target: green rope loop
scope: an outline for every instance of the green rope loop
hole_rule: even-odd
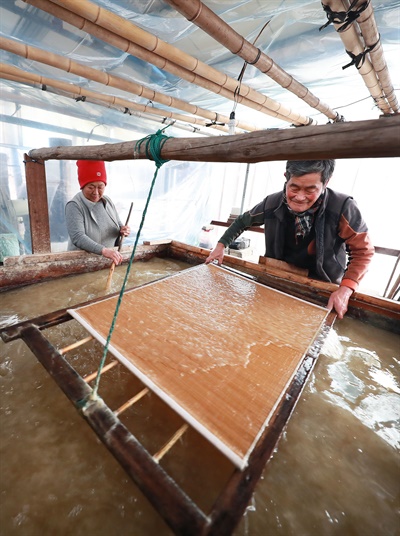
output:
[[[143,143],[145,143],[145,151],[146,155],[149,160],[154,160],[155,164],[158,169],[165,163],[169,161],[161,159],[161,152],[162,148],[165,143],[170,137],[163,135],[164,130],[171,125],[168,125],[162,129],[157,131],[155,135],[150,135],[138,141],[135,146],[135,152],[139,151]]]
[[[157,131],[155,135],[150,135],[136,142],[135,151],[140,149],[142,143],[145,143],[146,156],[155,162],[157,168],[154,174],[149,191],[139,227],[130,259],[127,268],[122,286],[119,295],[116,307],[100,363],[93,390],[89,398],[90,400],[96,399],[101,376],[101,372],[105,363],[112,334],[114,330],[120,307],[131,268],[140,236],[143,226],[159,169],[165,163],[169,160],[163,160],[160,155],[162,147],[169,137],[163,135],[163,131],[171,125],[168,125],[162,129]]]

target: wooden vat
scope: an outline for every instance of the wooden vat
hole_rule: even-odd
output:
[[[300,360],[293,374],[283,386],[279,403],[271,410],[267,420],[269,426],[260,426],[260,431],[246,458],[246,465],[238,463],[236,469],[232,464],[232,473],[226,485],[220,492],[210,511],[204,512],[186,493],[168,473],[160,462],[164,452],[169,449],[185,430],[185,423],[174,436],[154,454],[150,453],[119,419],[119,411],[112,410],[104,399],[91,399],[92,389],[87,379],[82,378],[68,360],[68,348],[63,351],[57,350],[45,335],[46,329],[72,320],[71,313],[64,309],[3,329],[0,333],[5,343],[21,337],[83,417],[176,534],[231,534],[244,512],[259,478],[279,439],[313,368],[326,333],[335,318],[334,313],[328,316],[325,326]],[[228,271],[238,272],[261,285],[276,289],[318,305],[326,305],[329,294],[336,286],[310,280],[297,274],[283,273],[270,266],[252,263],[227,255],[224,262]],[[349,315],[388,330],[400,332],[400,303],[355,293],[350,304]],[[159,255],[183,261],[193,265],[202,265],[209,251],[176,242],[170,244],[152,246],[151,255]],[[131,401],[127,401],[127,407],[146,394],[145,384],[144,389],[133,396]],[[115,301],[118,295],[110,295],[110,299]],[[101,298],[88,303],[100,303]],[[207,267],[215,271],[217,267]]]
[[[164,452],[169,449],[185,430],[182,426],[166,445],[162,445],[156,454],[149,453],[137,438],[124,426],[119,417],[120,409],[114,412],[102,398],[92,398],[93,391],[86,379],[82,378],[68,361],[68,348],[58,351],[45,335],[46,328],[70,321],[73,317],[66,309],[4,328],[0,333],[5,343],[20,337],[42,364],[110,451],[176,534],[231,534],[244,512],[266,463],[269,459],[299,397],[316,360],[328,327],[334,321],[334,315],[330,315],[325,327],[321,329],[312,344],[299,353],[280,387],[280,394],[272,404],[257,429],[251,442],[251,448],[245,447],[245,463],[237,463],[240,467],[232,466],[231,476],[209,512],[204,512],[163,468],[160,461]],[[272,291],[262,285],[235,274],[234,278],[259,287],[262,293]],[[200,266],[187,271],[197,270],[218,273],[224,270],[213,266]],[[318,328],[327,311],[319,307],[308,306],[323,314],[317,321]],[[142,390],[131,398],[138,399],[145,394]],[[70,347],[75,347],[86,342],[85,338]],[[97,307],[102,300],[96,299],[92,303]],[[142,287],[149,290],[154,283]],[[228,272],[228,279],[232,280],[232,274]],[[132,400],[125,405],[134,404]],[[178,279],[178,275],[171,278]]]

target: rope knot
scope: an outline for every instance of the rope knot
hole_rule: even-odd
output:
[[[135,153],[139,151],[143,143],[145,146],[145,153],[147,158],[154,161],[158,169],[165,163],[169,161],[161,158],[161,152],[162,148],[165,143],[170,137],[163,134],[164,130],[171,125],[167,125],[167,126],[159,130],[154,134],[149,135],[143,138],[136,143],[135,148]]]

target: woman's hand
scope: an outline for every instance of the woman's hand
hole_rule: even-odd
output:
[[[121,226],[120,229],[120,234],[125,237],[129,236],[129,235],[131,231],[129,226]]]
[[[102,252],[102,256],[111,259],[114,264],[117,265],[121,264],[123,260],[121,253],[116,250],[109,248],[103,248]]]

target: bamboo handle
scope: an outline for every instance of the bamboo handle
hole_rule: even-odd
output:
[[[106,291],[109,291],[111,287],[111,282],[115,267],[115,263],[113,262],[112,262],[109,273],[106,286]],[[130,208],[128,214],[125,225],[126,226],[128,225],[132,210],[133,206],[133,202],[131,202]],[[123,235],[120,235],[119,239],[118,250],[119,251],[121,250],[122,244],[124,237]]]

